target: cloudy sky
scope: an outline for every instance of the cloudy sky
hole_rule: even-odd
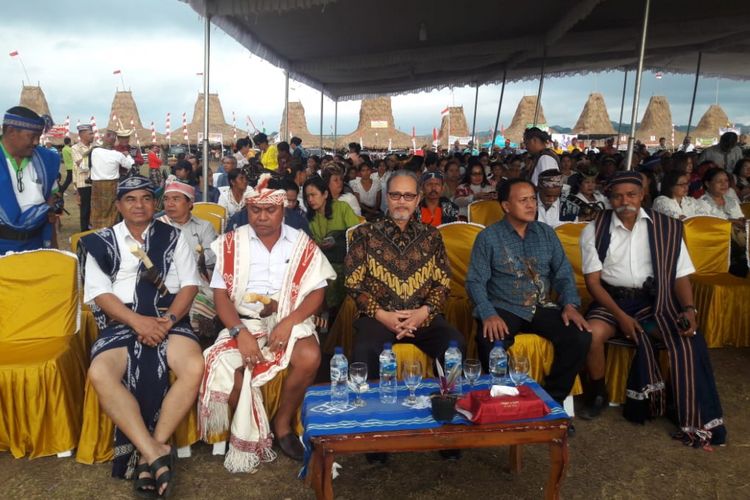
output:
[[[95,115],[100,126],[106,123],[115,90],[123,88],[119,76],[113,75],[113,70],[120,69],[127,88],[133,92],[144,127],[154,120],[157,130],[163,131],[166,112],[172,112],[172,129],[177,128],[183,111],[191,119],[196,97],[202,86],[203,53],[202,22],[189,6],[176,0],[130,0],[123,2],[108,0],[28,0],[21,2],[4,2],[0,30],[0,107],[6,109],[18,103],[24,73],[17,58],[11,58],[8,53],[18,50],[33,83],[39,82],[46,94],[53,117],[60,124],[68,114],[73,124]],[[269,131],[278,130],[284,103],[284,80],[282,71],[257,58],[215,27],[212,33],[212,68],[211,91],[219,93],[227,120],[231,124],[231,112],[236,112],[238,127],[244,128],[248,114],[259,128],[263,125]],[[618,120],[623,73],[611,72],[581,77],[558,78],[545,81],[542,103],[549,125],[573,126],[590,91],[604,93],[611,119]],[[428,134],[440,123],[440,111],[447,105],[463,105],[470,125],[473,111],[474,91],[470,87],[393,97],[393,109],[397,127],[408,132],[415,126],[418,134]],[[750,83],[703,78],[699,83],[694,124],[717,97],[732,122],[750,124]],[[659,80],[647,72],[643,79],[639,119],[651,95],[666,95],[672,106],[673,122],[687,124],[693,81],[691,76],[666,75]],[[305,107],[309,129],[315,134],[319,131],[320,99],[318,91],[293,82],[290,100],[301,100]],[[494,122],[500,90],[498,86],[480,86],[477,130],[488,130]],[[520,97],[537,93],[538,80],[508,84],[500,123],[508,127]],[[339,134],[347,133],[357,127],[359,101],[339,102]],[[324,108],[324,133],[331,133],[333,126],[333,102],[326,98]],[[624,122],[630,115],[633,79],[631,75],[626,103]]]

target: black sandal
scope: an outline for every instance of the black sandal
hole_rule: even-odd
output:
[[[157,496],[156,481],[151,477],[139,477],[142,473],[147,472],[151,473],[148,463],[143,463],[136,466],[133,473],[134,483],[134,488],[136,495],[142,498],[154,498]]]
[[[174,485],[175,471],[175,464],[177,457],[177,451],[175,447],[171,447],[170,454],[159,457],[148,466],[156,484],[155,492],[157,497],[168,498]],[[157,471],[163,468],[168,469],[157,476]],[[162,487],[166,482],[166,487],[163,492],[159,493]]]

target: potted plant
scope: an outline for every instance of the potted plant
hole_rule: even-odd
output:
[[[456,383],[461,371],[461,365],[457,364],[453,366],[450,372],[446,375],[439,361],[435,360],[438,376],[439,392],[431,394],[431,409],[433,418],[439,422],[450,422],[455,414],[455,405],[457,397],[453,392],[455,388]]]

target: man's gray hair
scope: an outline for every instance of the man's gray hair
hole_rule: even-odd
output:
[[[421,184],[420,179],[415,172],[405,169],[400,169],[393,172],[388,178],[386,184],[386,194],[390,191],[390,187],[391,183],[395,178],[400,177],[407,177],[413,179],[416,185],[417,189],[417,193],[421,193]]]

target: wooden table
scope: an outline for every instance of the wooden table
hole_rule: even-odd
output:
[[[313,455],[310,461],[307,477],[308,484],[314,489],[318,499],[333,499],[332,466],[336,454],[352,454],[386,452],[418,452],[451,449],[465,449],[510,446],[510,472],[519,474],[522,464],[522,444],[549,444],[550,454],[550,471],[545,490],[545,499],[558,499],[568,460],[567,431],[569,424],[568,418],[548,421],[477,425],[445,425],[438,428],[382,432],[330,435],[312,437]]]

